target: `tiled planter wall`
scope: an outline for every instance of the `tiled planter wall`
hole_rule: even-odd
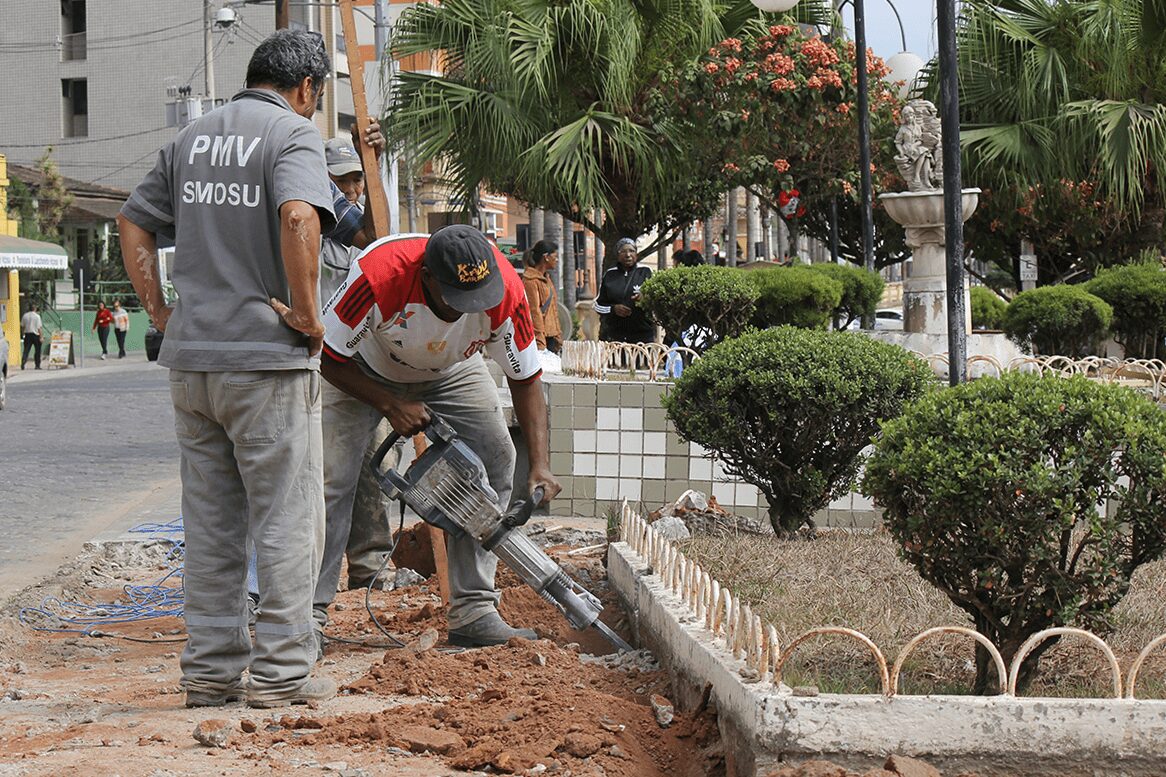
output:
[[[766,521],[766,501],[755,486],[727,476],[718,460],[708,457],[702,447],[682,439],[667,418],[661,400],[670,387],[669,383],[597,381],[550,374],[544,378],[549,405],[551,468],[563,484],[563,491],[551,506],[551,515],[602,517],[610,506],[618,506],[620,498],[642,503],[647,510],[655,509],[690,488],[715,496],[718,502],[739,515]],[[850,494],[834,502],[814,518],[820,526],[873,527],[880,516],[868,500],[858,494]]]

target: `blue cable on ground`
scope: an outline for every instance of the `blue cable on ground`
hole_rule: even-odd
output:
[[[163,576],[153,584],[124,586],[126,602],[89,604],[73,601],[63,601],[55,597],[45,597],[38,607],[23,607],[18,614],[19,621],[32,630],[56,633],[72,633],[94,637],[111,637],[140,642],[183,642],[186,638],[166,639],[143,639],[106,632],[102,628],[115,624],[140,622],[161,617],[183,617],[184,595],[182,584],[184,555],[184,544],[182,539],[167,535],[181,534],[183,530],[181,517],[166,523],[146,523],[129,529],[131,533],[143,534],[173,544],[166,557],[169,568]]]

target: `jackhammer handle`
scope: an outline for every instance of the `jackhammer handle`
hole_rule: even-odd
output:
[[[369,466],[375,475],[381,474],[381,464],[388,453],[392,448],[402,437],[394,431],[388,435],[379,447],[369,463]]]
[[[545,489],[541,486],[537,486],[528,499],[518,501],[504,517],[503,522],[506,526],[513,527],[525,525],[529,520],[535,507],[539,506],[542,502],[545,494]]]

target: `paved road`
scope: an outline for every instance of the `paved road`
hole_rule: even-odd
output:
[[[116,534],[144,520],[167,520],[177,516],[179,500],[176,445],[166,371],[136,354],[123,361],[99,362],[83,370],[26,372],[13,371],[7,408],[0,412],[0,598],[53,572],[59,564],[97,536]]]

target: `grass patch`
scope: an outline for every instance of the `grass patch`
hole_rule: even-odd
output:
[[[863,632],[879,646],[890,667],[901,648],[914,636],[932,626],[951,625],[972,626],[970,619],[898,557],[894,543],[885,532],[861,533],[825,530],[812,540],[781,540],[769,535],[696,536],[682,545],[684,551],[776,628],[782,647],[814,626],[845,626]],[[864,647],[844,637],[827,635],[802,644],[783,670],[783,680],[789,685],[815,685],[826,693],[869,693],[879,691],[875,662]],[[1166,628],[1166,561],[1144,565],[1134,576],[1130,591],[1112,614],[1113,632],[1101,635],[1115,651],[1124,674],[1142,648]],[[899,691],[911,694],[968,694],[974,679],[974,652],[972,639],[944,634],[918,645],[903,669]],[[1049,650],[1042,659],[1040,672],[1027,696],[1107,697],[1112,695],[1109,665],[1094,647],[1070,637]],[[1149,658],[1139,672],[1138,698],[1166,698],[1166,647]]]

